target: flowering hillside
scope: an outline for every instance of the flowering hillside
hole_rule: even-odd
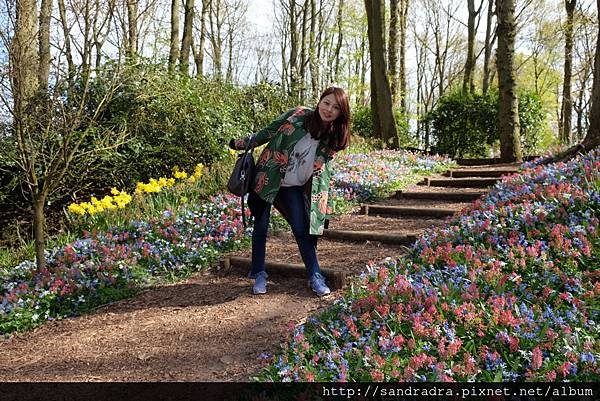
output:
[[[600,352],[600,152],[596,151],[566,163],[542,166],[533,163],[524,165],[522,173],[504,179],[485,197],[454,217],[442,227],[430,229],[415,243],[409,256],[374,266],[360,277],[333,307],[296,328],[279,354],[272,357],[258,379],[280,381],[451,381],[598,380]]]

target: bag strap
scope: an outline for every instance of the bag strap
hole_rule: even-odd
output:
[[[254,144],[256,139],[256,135],[252,135],[249,139],[246,145],[243,157],[245,162],[249,152],[253,152]],[[247,228],[247,225],[245,216],[244,197],[247,195],[245,194],[240,197],[241,206],[241,210],[243,225],[244,228]]]

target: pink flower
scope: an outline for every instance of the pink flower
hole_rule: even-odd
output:
[[[542,353],[539,347],[535,347],[533,351],[532,352],[532,356],[531,363],[532,369],[536,370],[540,368],[542,365]]]
[[[384,377],[384,373],[381,370],[375,369],[370,372],[372,378],[376,381],[383,381],[385,376]]]

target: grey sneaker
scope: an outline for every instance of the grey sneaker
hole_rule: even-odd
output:
[[[265,271],[260,271],[255,277],[255,282],[253,288],[253,294],[257,295],[260,294],[265,294],[267,291],[267,278],[268,276]]]
[[[319,297],[322,296],[329,294],[331,292],[330,290],[325,283],[325,277],[319,273],[315,273],[310,279],[309,282],[311,288]]]

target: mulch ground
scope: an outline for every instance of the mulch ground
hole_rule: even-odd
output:
[[[302,322],[311,314],[332,304],[335,298],[341,296],[344,290],[339,290],[323,298],[316,297],[308,287],[306,279],[286,278],[272,274],[268,279],[268,294],[257,296],[251,294],[252,280],[245,277],[246,272],[233,269],[226,273],[215,268],[197,273],[184,281],[147,290],[137,297],[102,307],[92,314],[48,323],[33,331],[16,335],[0,341],[0,381],[247,381],[261,369],[260,354],[274,353],[285,336],[290,322]],[[358,274],[371,263],[401,254],[404,248],[374,242],[354,243],[319,240],[318,253],[321,266]],[[422,230],[435,224],[442,224],[444,220],[346,215],[331,221],[330,228],[336,229],[382,231],[402,234]],[[293,235],[281,232],[268,240],[267,260],[282,262],[301,263]],[[449,202],[417,201],[420,206],[448,208]],[[235,253],[249,257],[249,250]],[[458,210],[465,205],[456,203],[452,206]],[[389,201],[400,206],[402,201]],[[403,201],[408,206],[415,201]]]

